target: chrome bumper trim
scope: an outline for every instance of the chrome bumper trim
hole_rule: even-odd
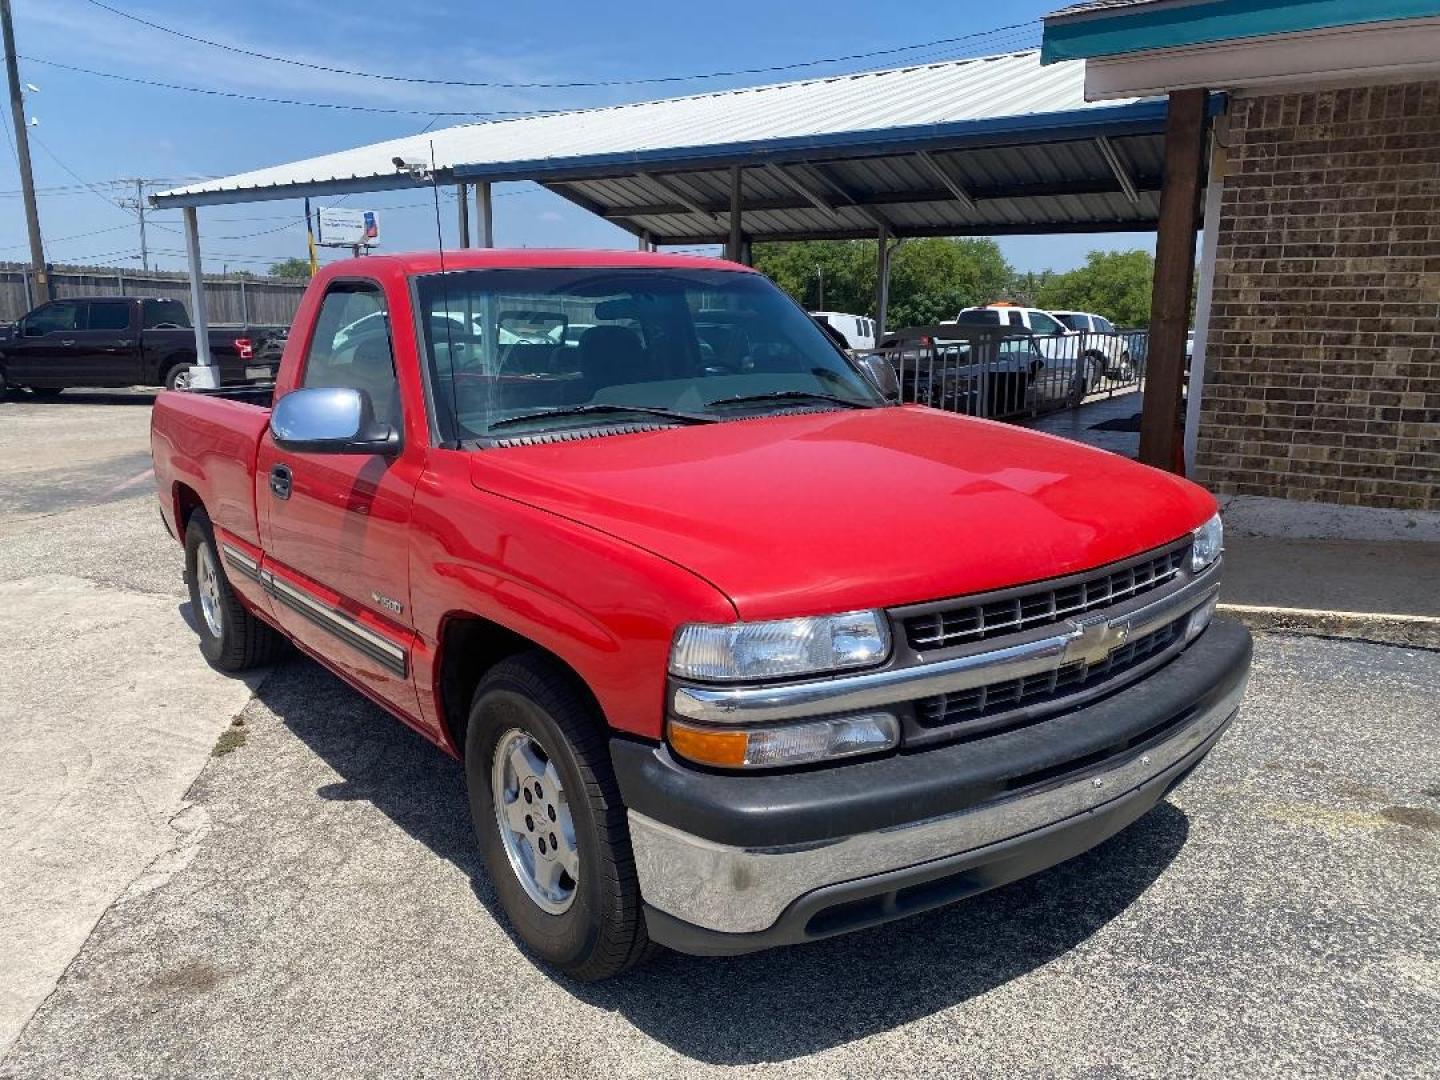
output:
[[[1154,632],[1187,615],[1219,593],[1217,564],[1180,589],[1124,615],[1096,614],[1066,621],[1056,633],[1037,640],[942,661],[777,686],[717,688],[682,686],[675,689],[671,706],[677,716],[706,723],[725,724],[763,723],[871,708],[963,690],[1020,677],[1046,673],[1079,660],[1093,662],[1128,639]]]
[[[1096,809],[1170,773],[1179,774],[1208,748],[1239,708],[1244,682],[1170,738],[1106,770],[1093,772],[1058,786],[952,814],[818,843],[758,848],[742,848],[713,843],[630,810],[628,816],[633,850],[643,898],[649,905],[694,925],[728,934],[768,930],[792,902],[813,890],[985,847]]]

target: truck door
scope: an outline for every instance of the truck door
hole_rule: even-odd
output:
[[[84,302],[60,300],[45,304],[33,310],[20,322],[15,339],[6,350],[7,379],[20,385],[61,386],[75,385],[73,368],[77,335],[84,326]]]
[[[73,365],[76,373],[76,385],[117,387],[133,385],[142,381],[139,365],[139,330],[135,324],[138,305],[131,300],[90,300],[84,328],[75,334]]]
[[[398,455],[297,453],[278,449],[267,431],[260,443],[256,474],[256,498],[264,556],[262,578],[273,597],[273,609],[290,633],[410,718],[419,718],[417,698],[409,679],[413,638],[409,591],[409,526],[414,490],[423,465],[425,447],[405,447]],[[321,302],[295,388],[349,386],[369,394],[376,417],[403,426],[402,403],[393,359],[387,303],[381,286],[367,279],[332,282]]]

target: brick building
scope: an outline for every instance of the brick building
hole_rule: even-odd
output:
[[[1191,473],[1217,492],[1412,510],[1440,510],[1440,3],[1417,0],[1201,0],[1096,0],[1057,12],[1046,21],[1046,59],[1085,58],[1087,98],[1199,90],[1226,91],[1225,109],[1212,120],[1205,152],[1208,171],[1196,330],[1185,439]]]

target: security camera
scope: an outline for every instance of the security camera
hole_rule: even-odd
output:
[[[418,180],[423,180],[428,178],[430,171],[429,163],[421,159],[396,156],[391,159],[398,173],[405,173]]]

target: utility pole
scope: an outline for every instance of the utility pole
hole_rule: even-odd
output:
[[[19,79],[10,0],[0,0],[0,26],[3,30],[4,47],[13,126],[26,216],[30,251],[35,280],[39,292],[38,301],[43,302],[51,299],[51,288],[46,267],[35,195],[23,98]]]
[[[143,189],[145,181],[139,177],[134,180],[136,188],[136,196],[134,200],[126,199],[117,200],[117,204],[126,208],[133,208],[137,212],[139,225],[140,249],[143,271],[149,271],[145,216],[147,206]]]

